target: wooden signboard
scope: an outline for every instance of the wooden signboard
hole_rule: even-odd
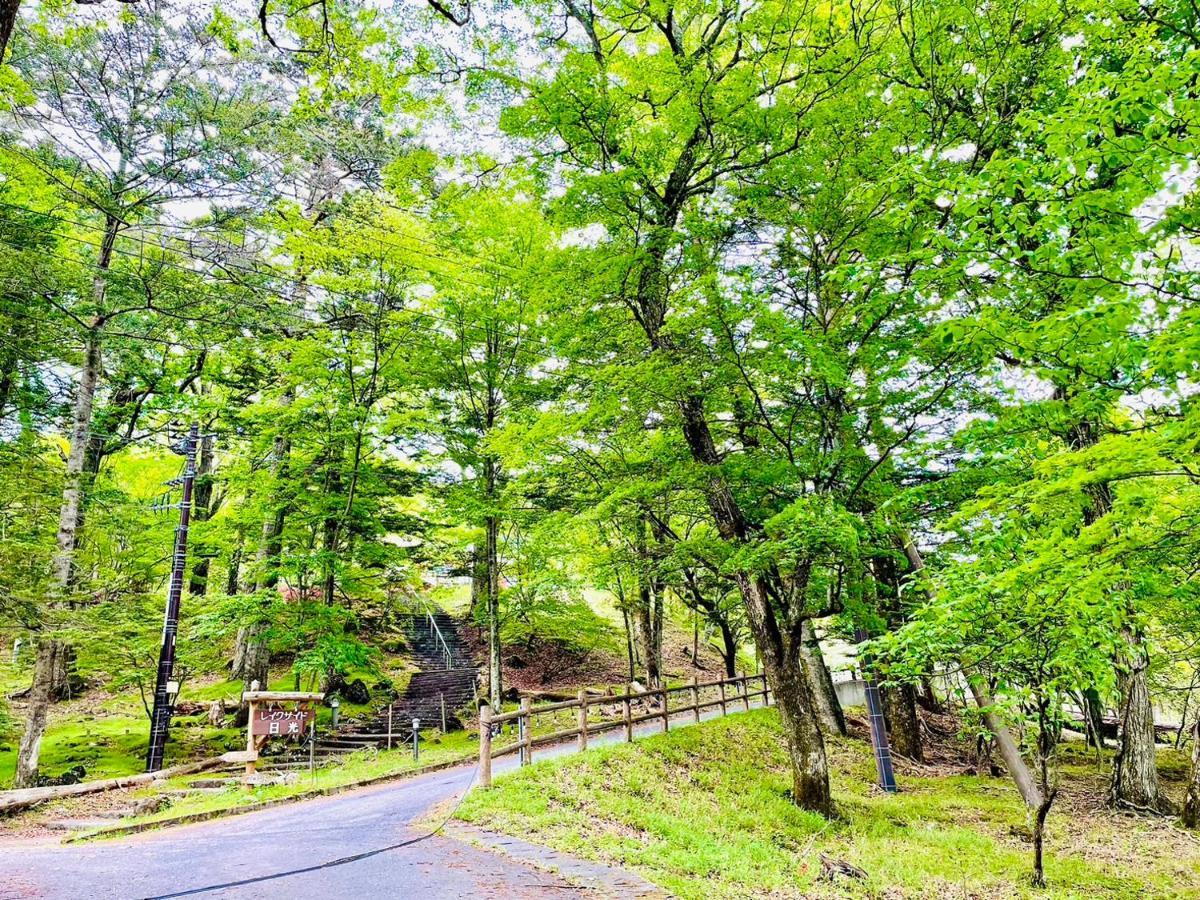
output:
[[[257,737],[281,737],[296,740],[300,739],[307,733],[308,725],[314,714],[310,708],[285,709],[274,704],[261,707],[256,706],[251,724],[251,734]]]
[[[242,699],[247,703],[249,713],[247,733],[247,745],[244,758],[246,768],[244,782],[248,787],[254,778],[259,751],[271,737],[300,740],[307,731],[315,715],[312,705],[323,700],[325,694],[310,692],[260,691],[256,680],[252,685],[252,690],[243,692]]]

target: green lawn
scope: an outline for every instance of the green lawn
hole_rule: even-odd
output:
[[[1146,820],[1113,815],[1097,807],[1093,796],[1104,775],[1080,758],[1067,767],[1063,795],[1050,820],[1046,869],[1051,888],[1041,893],[1027,886],[1031,857],[1023,808],[1007,780],[944,774],[930,768],[925,775],[903,774],[901,794],[885,796],[872,787],[873,765],[868,744],[852,739],[831,742],[838,819],[829,823],[790,804],[787,759],[775,710],[746,713],[565,759],[545,761],[498,779],[493,790],[472,792],[458,813],[460,818],[586,857],[617,863],[634,870],[681,897],[1194,897],[1200,882],[1200,842],[1177,831],[1169,820]],[[820,853],[852,862],[868,873],[867,882],[821,881]]]
[[[251,805],[264,801],[283,798],[316,790],[339,787],[377,778],[382,778],[452,761],[473,759],[478,751],[478,743],[463,730],[442,735],[432,734],[422,739],[419,761],[414,759],[410,747],[387,751],[364,750],[348,754],[318,769],[312,775],[302,770],[291,783],[266,785],[248,789],[236,784],[218,793],[207,793],[176,799],[167,807],[153,814],[124,820],[120,824],[158,821],[183,815]],[[181,788],[196,777],[169,780],[163,786],[139,792],[138,796],[147,796],[161,790]]]

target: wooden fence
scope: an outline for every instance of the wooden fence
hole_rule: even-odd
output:
[[[479,780],[481,787],[490,787],[492,780],[492,759],[514,753],[519,753],[521,766],[531,763],[534,747],[557,743],[576,737],[580,751],[587,749],[589,737],[622,728],[627,742],[634,740],[634,727],[640,723],[661,720],[664,732],[670,729],[670,716],[691,712],[696,723],[700,721],[702,711],[719,707],[723,716],[733,709],[750,710],[752,698],[762,698],[762,707],[770,704],[770,693],[765,674],[743,674],[737,677],[701,683],[696,679],[682,685],[632,692],[627,685],[624,694],[590,694],[581,689],[577,699],[534,706],[528,697],[522,698],[520,709],[495,715],[486,703],[481,707],[479,724],[480,744]],[[577,710],[576,725],[534,735],[533,718],[568,711]],[[497,747],[492,730],[507,723],[516,723],[516,741]],[[589,710],[596,710],[600,715],[593,719]],[[682,704],[678,703],[679,695],[684,695]]]

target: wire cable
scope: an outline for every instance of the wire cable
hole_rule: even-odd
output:
[[[312,873],[349,864],[417,844],[441,833],[450,820],[455,815],[473,786],[479,768],[477,763],[473,769],[467,785],[451,809],[436,828],[422,835],[393,844],[313,865],[222,883],[209,885],[166,894],[153,895],[142,900],[167,900],[256,884],[292,876]]]

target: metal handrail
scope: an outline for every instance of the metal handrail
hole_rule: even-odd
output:
[[[441,647],[446,669],[453,669],[453,655],[437,623],[431,610],[427,609],[426,614],[431,628],[431,632],[436,638]]]

